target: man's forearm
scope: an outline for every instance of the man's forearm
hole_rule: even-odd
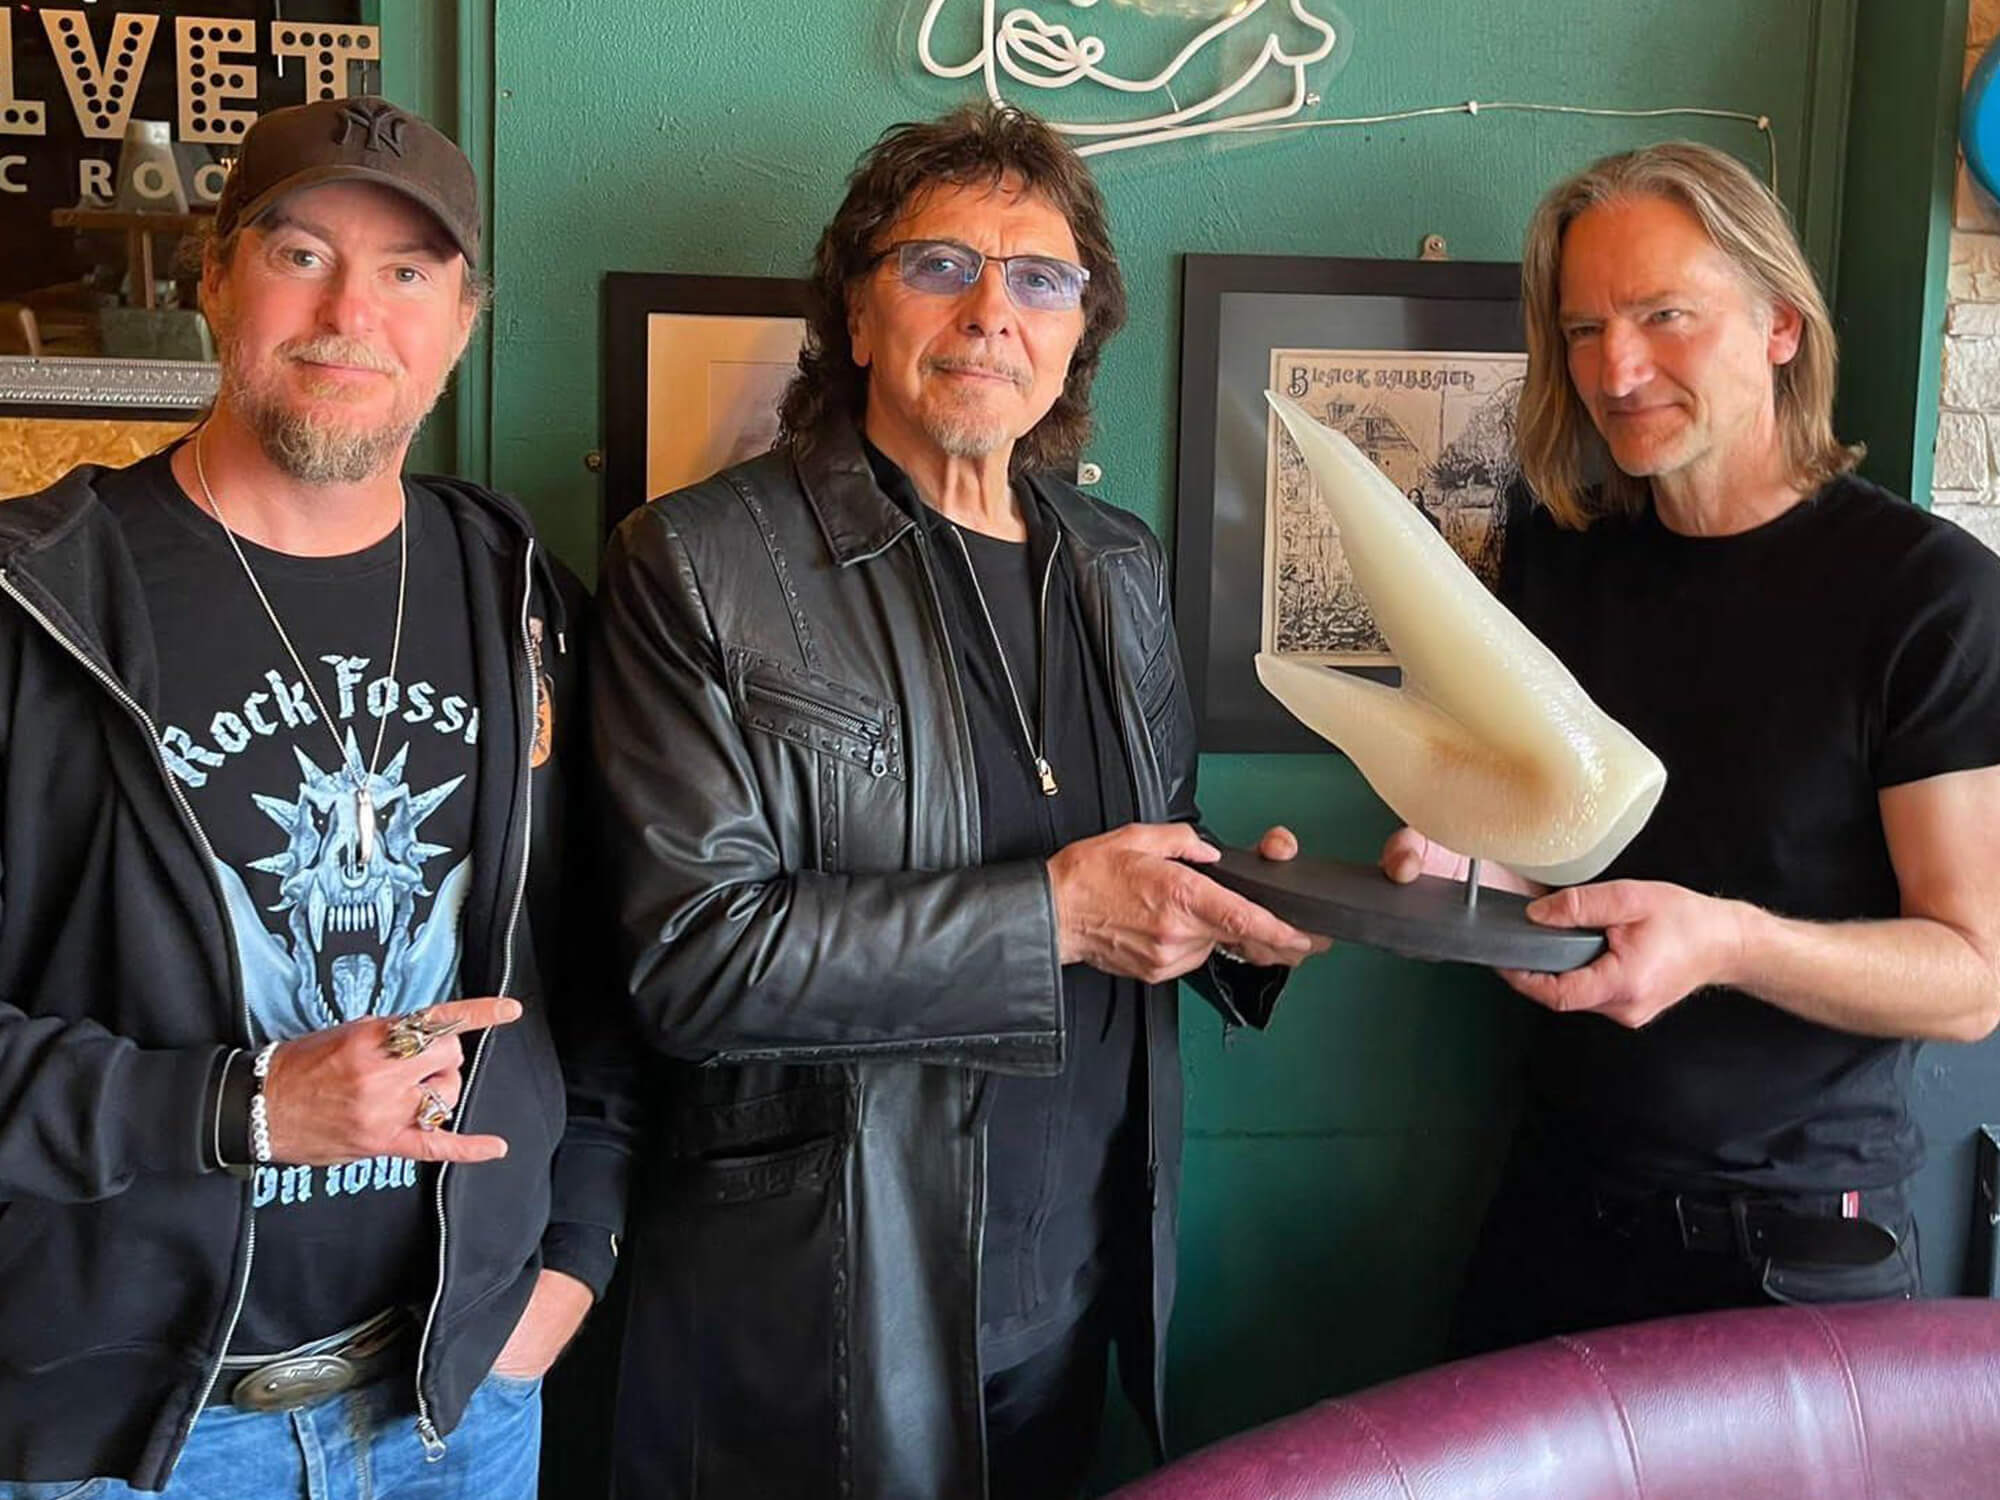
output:
[[[2000,973],[1970,937],[1942,921],[1920,917],[1836,923],[1781,918],[1746,903],[1724,903],[1740,929],[1736,957],[1717,978],[1802,1017],[1844,1031],[1865,1035],[1961,1041],[1978,1041],[2000,1024]]]

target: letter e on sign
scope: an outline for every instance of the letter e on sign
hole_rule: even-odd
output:
[[[256,110],[231,107],[240,101],[255,103],[257,78],[254,54],[254,30],[250,21],[189,15],[177,20],[177,70],[180,101],[178,135],[182,141],[238,143],[256,117]]]

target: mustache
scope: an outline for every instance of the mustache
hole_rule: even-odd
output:
[[[286,343],[277,350],[281,357],[298,362],[345,365],[393,376],[403,373],[399,363],[358,340],[335,335],[322,335]]]
[[[1010,381],[1019,389],[1026,390],[1032,381],[1031,373],[1020,365],[965,356],[931,356],[924,361],[924,369],[943,373],[972,373],[997,376]]]

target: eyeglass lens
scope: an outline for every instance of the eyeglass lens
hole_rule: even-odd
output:
[[[990,258],[1002,268],[1005,287],[1015,305],[1027,310],[1048,311],[1067,310],[1078,306],[1088,273],[1081,267],[1059,258],[1035,255]],[[947,241],[909,242],[898,247],[900,278],[911,289],[937,295],[958,295],[977,280],[989,258],[973,248]]]

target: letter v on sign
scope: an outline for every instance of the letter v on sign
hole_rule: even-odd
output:
[[[157,16],[125,13],[114,16],[111,38],[102,56],[96,50],[85,11],[47,8],[41,12],[42,22],[66,85],[76,118],[86,138],[121,139],[135,101],[138,83],[150,52],[159,20]]]

